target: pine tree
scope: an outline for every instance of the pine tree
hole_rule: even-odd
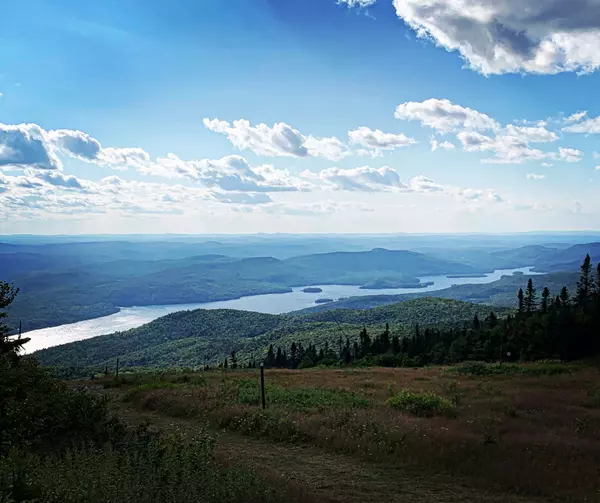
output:
[[[524,310],[524,294],[522,288],[520,288],[518,294],[518,309],[519,313],[522,313]]]
[[[283,366],[283,358],[282,351],[280,347],[278,347],[275,361],[276,365],[278,368],[282,368]]]
[[[9,354],[16,357],[21,347],[31,339],[27,338],[23,338],[17,339],[9,337],[10,328],[1,321],[8,316],[6,312],[0,311],[0,354]],[[10,305],[19,293],[19,289],[8,283],[0,281],[0,310],[4,309]]]
[[[546,287],[545,287],[542,293],[542,304],[541,306],[543,314],[548,312],[549,303],[548,305],[548,301],[550,294],[550,290]]]
[[[481,325],[477,314],[475,314],[473,321],[473,329],[477,331],[479,331],[481,327]]]
[[[561,290],[560,295],[559,297],[563,307],[567,307],[570,303],[570,295],[567,287],[563,286]]]
[[[223,368],[226,369],[228,368],[228,361],[227,356],[224,360],[223,364]]]
[[[231,354],[231,367],[232,369],[236,369],[238,365],[235,351],[232,351]]]
[[[268,349],[265,365],[267,367],[275,367],[276,363],[275,355],[274,352],[273,345],[271,344]]]
[[[593,283],[593,275],[590,255],[587,254],[580,269],[580,278],[577,284],[577,290],[576,297],[578,305],[585,307],[585,306],[589,300]]]
[[[528,313],[532,313],[536,308],[536,290],[533,286],[533,282],[531,278],[528,281],[525,293],[524,303],[525,311]]]
[[[491,329],[495,328],[498,324],[498,319],[494,312],[492,310],[486,319],[486,322],[489,328]]]

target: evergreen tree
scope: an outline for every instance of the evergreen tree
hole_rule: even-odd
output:
[[[525,312],[524,311],[524,294],[522,288],[520,288],[518,294],[518,309],[519,313]]]
[[[13,337],[9,337],[10,329],[2,320],[8,317],[7,312],[0,311],[0,355],[3,354],[9,354],[16,356],[23,345],[29,341],[29,338],[22,338],[18,339]],[[0,310],[6,309],[10,305],[19,293],[19,289],[8,283],[0,281]]]
[[[541,308],[543,313],[547,313],[548,311],[549,305],[548,300],[550,295],[550,291],[546,286],[543,290],[542,295],[542,303]]]
[[[563,286],[560,293],[560,296],[559,296],[562,306],[567,307],[570,303],[570,295],[567,287]]]
[[[236,369],[238,365],[235,351],[232,351],[231,354],[231,367],[232,369]]]
[[[273,345],[271,344],[268,349],[265,365],[267,367],[275,367],[276,363],[275,355],[274,352]]]
[[[481,325],[477,314],[475,314],[473,321],[473,329],[477,331],[479,331],[481,327]]]
[[[228,368],[228,361],[227,356],[224,360],[223,364],[223,368],[226,369]]]
[[[587,254],[580,269],[580,278],[577,284],[577,288],[576,297],[578,305],[585,307],[590,298],[591,291],[593,283],[593,275],[590,255]]]
[[[278,368],[282,368],[284,365],[282,351],[280,347],[277,348],[277,353],[275,361],[275,363]]]
[[[528,281],[525,293],[524,304],[525,311],[528,313],[532,313],[536,308],[536,289],[534,288],[532,279],[530,278]]]

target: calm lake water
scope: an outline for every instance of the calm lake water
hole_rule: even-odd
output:
[[[531,275],[536,273],[531,272],[530,267],[523,268],[498,270],[479,278],[449,278],[445,276],[425,276],[420,278],[421,282],[432,282],[433,284],[425,288],[417,289],[404,288],[375,290],[366,290],[353,285],[319,285],[323,292],[318,293],[308,293],[302,292],[303,287],[294,288],[292,292],[280,294],[268,294],[245,297],[232,300],[192,304],[160,305],[123,308],[117,313],[107,316],[64,325],[31,331],[25,334],[32,339],[25,347],[30,352],[45,348],[134,328],[150,322],[160,317],[177,311],[199,309],[233,309],[278,314],[304,309],[315,305],[315,300],[322,298],[338,299],[345,297],[438,291],[456,284],[484,284],[498,280],[504,275],[510,275],[520,272]]]

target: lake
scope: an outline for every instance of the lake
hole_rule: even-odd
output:
[[[518,272],[530,275],[534,275],[529,266],[517,269],[502,269],[478,278],[450,278],[446,276],[425,276],[420,278],[422,283],[432,282],[432,285],[420,289],[404,288],[371,290],[367,289],[360,289],[358,285],[315,285],[323,290],[318,293],[308,293],[302,292],[303,287],[294,288],[292,292],[279,294],[265,294],[224,301],[190,304],[143,306],[123,308],[117,313],[111,315],[70,324],[30,331],[24,334],[32,340],[25,346],[28,352],[120,331],[128,330],[150,322],[160,317],[177,311],[199,309],[233,309],[278,314],[294,311],[314,306],[317,299],[324,298],[338,299],[343,297],[430,292],[444,289],[456,284],[481,284],[493,282],[505,275],[511,275]]]

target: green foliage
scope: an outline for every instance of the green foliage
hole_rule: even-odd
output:
[[[212,502],[216,503],[274,501],[273,493],[249,471],[236,467],[224,470],[217,465],[214,456],[214,438],[205,431],[201,429],[191,441],[176,437],[161,439],[141,430],[117,444],[109,443],[99,446],[72,447],[62,452],[45,455],[14,449],[0,459],[0,501],[42,501],[46,503],[99,503],[125,501],[140,503],[161,503]]]
[[[369,401],[358,394],[338,389],[324,388],[286,388],[276,385],[267,385],[265,389],[266,399],[269,405],[281,406],[299,410],[318,408],[365,408],[369,406]],[[259,383],[253,380],[242,380],[238,383],[236,400],[240,403],[258,405],[261,397]]]
[[[109,416],[106,400],[91,394],[68,389],[38,365],[34,359],[28,357],[20,358],[16,365],[8,357],[0,357],[0,446],[5,449],[11,446],[29,445],[34,447],[55,446],[67,443],[86,441],[104,441],[120,434],[121,426]]]
[[[437,415],[455,416],[455,405],[450,400],[430,392],[418,394],[406,389],[402,389],[398,394],[388,398],[388,403],[392,408],[404,411],[418,416],[429,417]]]

